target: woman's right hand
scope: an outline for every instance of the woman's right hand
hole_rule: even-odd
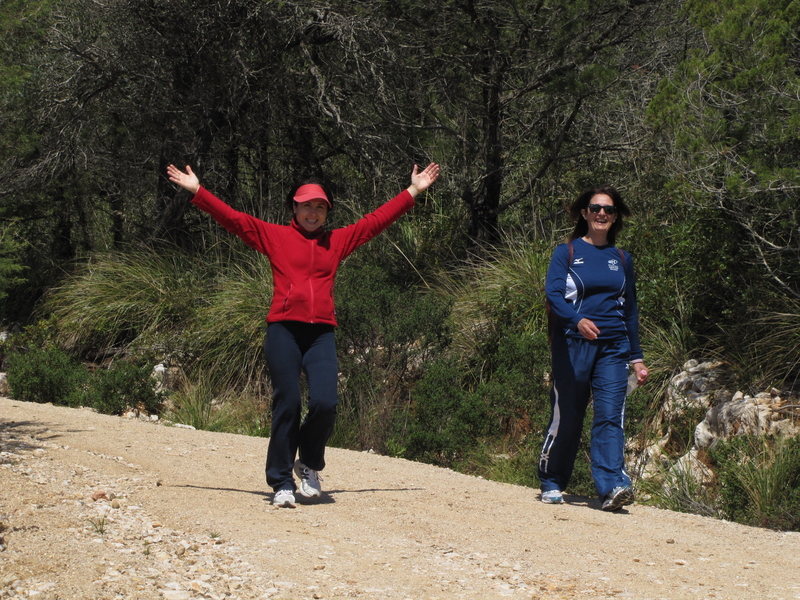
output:
[[[181,171],[171,163],[167,168],[167,173],[170,180],[193,194],[196,194],[200,186],[199,180],[192,170],[187,164],[185,173]]]
[[[411,185],[408,189],[409,193],[414,197],[428,188],[438,179],[440,171],[439,165],[435,163],[430,163],[421,173],[418,169],[418,165],[415,164],[411,176]]]
[[[578,330],[586,339],[591,340],[597,339],[600,331],[597,327],[591,320],[587,318],[583,318],[578,322],[577,327]]]

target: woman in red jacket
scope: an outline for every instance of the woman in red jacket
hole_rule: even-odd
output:
[[[439,175],[439,165],[432,163],[420,172],[414,164],[409,187],[384,205],[347,227],[327,231],[322,228],[334,203],[331,195],[324,185],[312,180],[299,184],[289,195],[294,217],[289,226],[269,223],[233,209],[202,187],[189,165],[184,173],[171,164],[166,170],[170,180],[194,194],[193,203],[211,216],[226,229],[269,258],[273,276],[273,297],[268,315],[264,349],[273,388],[272,422],[266,467],[267,484],[275,491],[273,505],[283,507],[295,507],[295,491],[308,498],[321,496],[319,471],[325,467],[325,446],[333,430],[338,400],[338,363],[335,350],[334,329],[337,324],[333,296],[334,280],[339,264],[357,248],[383,231],[413,206],[415,197],[435,182]],[[307,417],[301,422],[300,371],[306,372],[309,393]],[[293,476],[293,470],[300,480],[298,489]]]

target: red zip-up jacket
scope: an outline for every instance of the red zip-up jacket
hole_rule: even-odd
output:
[[[336,272],[341,262],[357,248],[372,239],[414,206],[414,199],[407,190],[347,227],[326,231],[322,229],[309,233],[292,220],[289,226],[269,223],[235,210],[201,186],[192,200],[193,204],[210,215],[227,230],[241,238],[245,243],[269,258],[273,276],[273,296],[266,322],[291,321],[337,325],[333,291]]]

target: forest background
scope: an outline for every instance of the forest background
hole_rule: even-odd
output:
[[[198,427],[268,436],[270,391],[260,350],[272,282],[268,263],[189,204],[189,195],[166,180],[167,164],[191,165],[206,187],[238,209],[272,222],[288,222],[282,201],[294,181],[311,174],[325,178],[339,202],[330,224],[347,225],[406,187],[413,164],[440,163],[443,175],[412,212],[342,264],[336,287],[341,384],[335,445],[421,460],[505,481],[536,486],[536,460],[548,414],[549,364],[542,287],[551,252],[572,230],[564,208],[585,188],[607,183],[619,188],[633,212],[617,242],[635,257],[644,351],[652,381],[629,398],[627,434],[641,448],[669,428],[671,456],[687,452],[700,412],[654,427],[668,381],[691,358],[720,360],[732,386],[752,393],[773,387],[793,393],[800,374],[800,168],[800,2],[787,0],[478,0],[444,1],[96,0],[1,0],[0,13],[0,321],[11,335],[0,349],[16,397],[121,411],[135,404]],[[181,385],[167,400],[142,383],[156,362],[181,373]],[[571,492],[593,495],[585,447]],[[800,444],[788,483],[787,499],[800,504]],[[774,522],[741,512],[734,515],[758,524],[797,528],[784,506]],[[733,515],[720,488],[703,502],[712,514]],[[709,455],[709,466],[732,464]],[[696,510],[695,497],[677,508]]]

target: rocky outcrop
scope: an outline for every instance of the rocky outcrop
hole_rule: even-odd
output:
[[[797,410],[796,399],[782,398],[778,390],[773,389],[759,394],[754,397],[749,396],[737,391],[730,400],[710,408],[705,418],[695,429],[695,447],[702,449],[710,447],[719,439],[725,439],[738,435],[764,435],[795,436],[800,434],[800,414]]]
[[[800,400],[788,393],[784,393],[774,388],[751,397],[740,391],[733,392],[723,387],[720,381],[725,366],[719,362],[700,362],[691,359],[684,365],[684,369],[671,380],[664,409],[664,421],[671,421],[688,408],[707,408],[705,418],[695,427],[694,444],[695,449],[703,449],[713,446],[718,440],[740,435],[772,435],[793,436],[800,435]]]
[[[734,392],[724,387],[724,364],[717,361],[702,362],[690,359],[684,366],[682,371],[673,377],[669,384],[661,419],[661,423],[674,423],[690,409],[706,409],[705,417],[694,429],[693,445],[686,454],[670,465],[664,451],[671,438],[671,429],[659,440],[643,449],[640,456],[641,473],[644,478],[666,469],[672,471],[678,470],[692,475],[700,483],[710,481],[711,474],[707,466],[698,459],[698,452],[713,447],[719,440],[741,435],[758,435],[795,436],[800,435],[800,400],[791,394],[773,388],[750,397],[741,391]]]
[[[684,366],[682,371],[671,379],[668,387],[664,411],[668,421],[689,409],[700,408],[709,409],[713,404],[726,401],[733,395],[723,389],[720,380],[724,371],[724,363],[717,361],[700,362],[695,360],[690,360]]]

